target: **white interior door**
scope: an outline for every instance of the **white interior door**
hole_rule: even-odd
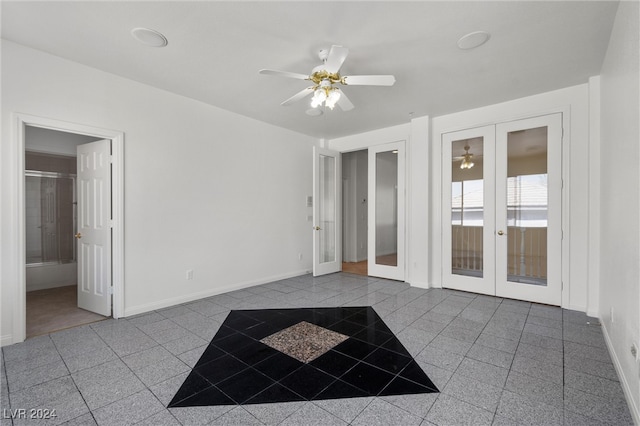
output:
[[[495,125],[444,134],[442,138],[442,179],[443,185],[442,189],[443,251],[443,287],[495,296],[495,268],[493,264],[495,247],[494,228],[495,204]]]
[[[558,113],[500,124],[496,125],[496,150],[498,154],[496,165],[496,295],[503,297],[514,298],[548,304],[561,305],[562,229],[562,178],[561,174],[562,132],[562,114]]]
[[[111,165],[111,140],[101,140],[94,142],[77,146],[77,170],[78,228],[76,236],[78,244],[78,307],[106,316],[111,316]]]
[[[342,187],[341,170],[341,160],[340,153],[326,149],[314,147],[313,154],[313,254],[313,275],[317,276],[342,271],[342,225],[341,221],[342,209],[341,205],[342,199],[341,191]]]
[[[561,305],[561,255],[562,233],[561,227],[562,187],[561,171],[562,133],[562,114],[554,114],[456,132],[443,134],[442,204],[443,232],[443,287],[555,305]]]
[[[368,275],[404,281],[405,276],[405,142],[396,142],[372,147],[368,151],[368,196],[369,200],[368,209]]]

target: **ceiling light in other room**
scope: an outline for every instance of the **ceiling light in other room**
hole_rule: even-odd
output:
[[[457,43],[458,47],[463,50],[467,50],[476,48],[482,45],[487,42],[490,38],[490,34],[485,31],[477,31],[465,35],[460,38]]]
[[[147,46],[154,47],[163,47],[167,46],[168,42],[167,38],[159,32],[151,29],[138,27],[131,30],[131,35],[138,41],[143,44]]]
[[[463,159],[460,165],[460,169],[469,169],[473,167],[474,166],[474,162],[472,160],[473,155],[468,152],[470,148],[467,144],[464,148],[465,152],[464,156],[463,154]]]

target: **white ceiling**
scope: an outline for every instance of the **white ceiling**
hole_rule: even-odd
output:
[[[61,57],[211,104],[249,117],[320,138],[332,138],[405,123],[413,116],[436,116],[587,82],[589,76],[599,75],[618,2],[610,1],[503,1],[497,2],[401,1],[293,1],[223,2],[219,1],[65,2],[2,1],[2,37]],[[269,68],[307,74],[318,64],[317,50],[339,44],[351,49],[341,74],[395,74],[396,84],[392,87],[345,86],[344,90],[356,107],[346,113],[337,108],[317,118],[306,115],[308,100],[285,108],[279,103],[308,86],[309,82],[257,74],[260,69]],[[140,45],[129,34],[133,27],[148,27],[164,33],[170,44],[163,49]],[[461,36],[480,29],[492,33],[489,42],[474,50],[459,50],[455,44]]]

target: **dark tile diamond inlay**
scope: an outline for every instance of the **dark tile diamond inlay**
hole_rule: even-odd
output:
[[[237,310],[231,311],[194,368],[170,402],[168,407],[181,407],[267,403],[440,392],[371,306],[339,308],[270,309],[262,310]],[[314,356],[295,357],[286,354],[287,348],[275,348],[265,344],[269,337],[291,327],[299,332],[301,322],[306,333],[311,329],[316,338],[305,342],[297,341],[294,332],[292,345],[299,351],[306,345],[318,345],[317,336],[343,335],[342,342],[327,344]]]

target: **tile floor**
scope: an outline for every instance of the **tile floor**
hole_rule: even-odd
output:
[[[438,392],[437,388],[378,315],[372,307],[266,309],[254,310],[232,310],[187,378],[170,403],[168,408],[181,407],[325,400],[329,399],[416,394]]]
[[[192,425],[209,424],[232,425],[310,425],[393,425],[510,424],[629,425],[633,423],[599,326],[584,314],[536,304],[439,289],[423,290],[401,283],[346,274],[335,274],[315,279],[307,275],[237,291],[125,319],[108,320],[30,339],[23,343],[2,348],[1,425],[22,424],[114,425],[123,424],[162,425]],[[441,392],[433,393],[274,403],[166,408],[206,349],[231,310],[332,307],[372,306]],[[22,419],[21,408],[27,414],[57,414],[47,422]]]

